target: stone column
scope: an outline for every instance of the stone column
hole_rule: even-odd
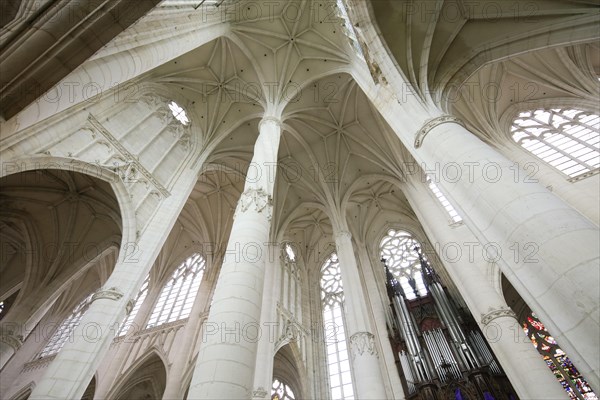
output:
[[[31,394],[30,399],[72,399],[81,398],[117,331],[116,327],[123,321],[127,307],[131,307],[131,301],[136,295],[186,201],[197,180],[197,172],[187,169],[179,179],[172,192],[160,205],[157,211],[147,225],[143,233],[135,244],[125,243],[120,253],[118,261],[112,274],[103,287],[92,297],[91,304],[73,333],[74,340],[65,344],[52,362]]]
[[[537,182],[547,187],[550,191],[570,205],[597,225],[600,225],[600,209],[598,206],[598,197],[600,176],[596,175],[585,178],[581,181],[576,179],[567,179],[566,175],[537,157],[525,149],[515,142],[509,142],[502,145],[498,146],[498,150],[506,157],[524,169],[530,181]]]
[[[510,309],[503,298],[486,278],[482,271],[487,263],[484,257],[483,247],[465,225],[451,227],[448,216],[443,207],[429,190],[423,179],[413,177],[404,189],[404,193],[431,241],[441,254],[438,254],[451,278],[459,290],[506,374],[521,399],[564,399],[566,394],[530,341],[525,335],[515,315]]]
[[[516,169],[513,163],[466,129],[452,116],[446,115],[431,102],[423,101],[400,72],[378,34],[369,15],[367,1],[354,2],[355,24],[360,24],[360,29],[369,48],[367,62],[378,67],[386,81],[376,86],[365,65],[357,65],[353,75],[370,100],[419,164],[429,171],[439,170],[442,177],[438,183],[448,197],[461,212],[466,224],[482,241],[500,247],[503,256],[498,265],[523,298],[555,334],[556,338],[594,388],[600,387],[600,301],[597,288],[600,280],[599,255],[600,233],[597,226],[538,183],[529,183],[526,171]],[[536,262],[524,263],[525,259],[532,260],[532,252]]]
[[[349,231],[334,227],[334,234],[344,291],[344,302],[346,333],[349,344],[349,352],[352,364],[355,392],[355,397],[359,399],[387,399],[382,373],[379,362],[378,346],[372,329],[361,278],[352,244],[352,237]]]
[[[22,337],[11,332],[7,332],[0,335],[0,370],[17,351],[23,343],[23,339]]]
[[[415,154],[425,165],[428,171],[439,170],[438,183],[460,212],[471,230],[485,243],[490,243],[501,256],[498,264],[507,278],[553,333],[556,339],[571,356],[581,372],[588,377],[593,387],[599,387],[600,350],[600,301],[597,288],[600,280],[599,255],[600,238],[598,227],[539,183],[528,181],[526,171],[515,169],[514,164],[456,122],[442,123],[443,118],[438,118],[428,127],[429,132]]]
[[[267,263],[267,267],[265,279],[265,285],[269,290],[264,291],[262,301],[261,325],[262,333],[258,345],[258,352],[256,361],[254,381],[253,400],[270,398],[273,379],[274,349],[275,343],[280,326],[275,326],[277,319],[277,300],[280,299],[280,270],[281,272],[280,245],[276,243],[271,246],[270,252],[271,256]]]
[[[247,176],[245,187],[238,204],[225,256],[214,294],[212,306],[202,334],[202,342],[189,393],[189,398],[198,399],[248,399],[252,397],[254,374],[258,343],[261,332],[260,320],[266,261],[269,255],[268,250],[272,208],[272,197],[281,127],[279,120],[272,117],[264,117],[259,126],[259,135],[254,148],[254,153],[249,171],[256,168],[259,176]]]
[[[406,398],[402,384],[395,361],[394,352],[389,339],[386,317],[386,311],[389,306],[389,302],[382,273],[382,281],[378,280],[372,265],[381,266],[378,256],[376,259],[376,264],[372,264],[365,243],[357,244],[357,253],[364,279],[366,294],[365,300],[372,311],[373,321],[372,331],[380,344],[381,352],[380,357],[383,364],[382,373],[384,380],[390,384],[391,397],[398,400],[402,400]]]

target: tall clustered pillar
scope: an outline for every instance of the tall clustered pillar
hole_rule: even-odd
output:
[[[189,392],[189,398],[200,399],[250,399],[253,395],[254,370],[257,354],[258,342],[262,333],[260,322],[265,270],[269,255],[268,245],[271,222],[272,200],[281,127],[278,119],[266,116],[259,125],[259,135],[254,148],[254,152],[244,190],[238,203],[225,256],[213,297],[213,303],[202,333],[200,349]]]

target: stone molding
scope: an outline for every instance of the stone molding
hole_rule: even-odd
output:
[[[15,352],[20,348],[23,343],[22,336],[9,333],[5,333],[5,334],[0,335],[0,342],[2,342],[8,345],[12,348],[13,348]]]
[[[517,320],[516,314],[509,308],[505,306],[497,308],[489,308],[487,314],[481,314],[481,323],[485,326],[495,319],[503,317],[509,317],[513,318]]]
[[[38,359],[35,360],[25,364],[24,365],[21,372],[23,373],[47,367],[55,358],[57,354],[54,354],[49,356]]]
[[[443,115],[426,121],[422,128],[415,135],[414,148],[420,148],[426,135],[434,128],[442,124],[449,123],[456,123],[464,127],[464,123],[458,118],[451,115]]]
[[[258,213],[266,212],[267,218],[269,220],[271,220],[272,214],[272,197],[262,188],[250,188],[245,191],[242,194],[239,201],[239,212],[245,212],[251,208]]]
[[[92,136],[95,138],[96,134],[100,134],[103,138],[104,143],[108,143],[110,149],[114,148],[125,162],[120,165],[107,166],[112,170],[126,183],[146,181],[153,186],[166,198],[170,196],[170,192],[140,163],[136,156],[127,150],[118,139],[117,139],[90,113],[87,119],[87,127],[83,128],[92,132]],[[97,141],[101,142],[102,140]]]
[[[350,337],[350,346],[353,360],[357,357],[366,354],[373,356],[378,356],[378,354],[375,343],[375,339],[374,335],[369,332],[357,332]]]
[[[90,301],[90,303],[92,303],[97,300],[100,299],[106,299],[110,300],[117,301],[123,297],[123,293],[117,288],[116,287],[112,287],[107,289],[102,290],[102,289],[98,290],[92,297]]]

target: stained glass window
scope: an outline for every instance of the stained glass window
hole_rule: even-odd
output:
[[[126,334],[131,326],[138,312],[148,293],[149,284],[150,276],[148,275],[144,281],[141,288],[136,297],[133,309],[131,311],[123,323],[119,331],[118,336],[121,336]],[[136,326],[136,332],[138,329]]]
[[[345,330],[343,311],[344,296],[339,261],[335,252],[326,260],[321,269],[321,296],[323,308],[323,317],[328,369],[332,400],[347,399],[354,399],[354,394]]]
[[[513,139],[527,150],[565,174],[572,178],[597,170],[600,166],[600,116],[593,113],[575,109],[568,109],[539,109],[531,111],[522,112],[513,122],[511,129]]]
[[[427,180],[428,186],[432,193],[433,193],[444,208],[450,217],[450,218],[453,223],[457,223],[462,221],[462,218],[446,197],[440,190],[432,178],[428,175]]]
[[[554,338],[549,334],[544,325],[537,317],[534,313],[530,313],[523,325],[523,328],[526,334],[543,357],[548,366],[569,396],[572,399],[598,400],[598,398],[584,378],[575,367],[567,356],[562,350]]]
[[[272,387],[272,391],[271,400],[295,400],[295,396],[291,388],[286,384],[277,379],[274,379]]]
[[[425,296],[427,292],[421,272],[421,266],[416,248],[421,248],[421,244],[413,238],[411,234],[405,231],[400,230],[390,229],[387,234],[382,240],[380,246],[381,258],[385,259],[387,265],[391,272],[401,285],[407,299],[412,300],[418,296]]]
[[[196,253],[191,256],[187,259],[177,268],[168,282],[163,288],[146,327],[148,328],[183,319],[188,317],[200,286],[205,267],[205,259],[201,255]]]
[[[58,353],[68,340],[73,340],[72,334],[75,328],[80,322],[85,312],[89,308],[89,303],[94,293],[91,293],[75,307],[69,316],[65,319],[54,333],[42,351],[39,353],[37,358],[47,357]]]

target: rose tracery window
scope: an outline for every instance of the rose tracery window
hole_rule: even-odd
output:
[[[332,400],[345,399],[354,399],[354,394],[345,330],[343,306],[344,306],[344,296],[339,261],[335,252],[326,260],[321,269],[321,296],[323,311],[323,318],[327,356],[327,361],[331,396]]]
[[[423,277],[421,271],[421,264],[419,260],[419,254],[415,248],[421,248],[421,244],[413,238],[411,234],[405,231],[390,229],[387,234],[382,240],[380,245],[381,257],[386,260],[386,264],[391,272],[401,285],[407,299],[410,300],[415,299],[417,295],[424,296],[428,293],[423,281]]]
[[[590,112],[574,109],[540,109],[523,112],[513,121],[511,129],[512,138],[524,148],[560,171],[572,178],[598,170],[600,166],[600,116]]]
[[[200,286],[205,267],[205,259],[201,255],[196,253],[191,256],[187,259],[178,267],[162,290],[148,322],[146,328],[148,328],[183,319],[188,317]]]

